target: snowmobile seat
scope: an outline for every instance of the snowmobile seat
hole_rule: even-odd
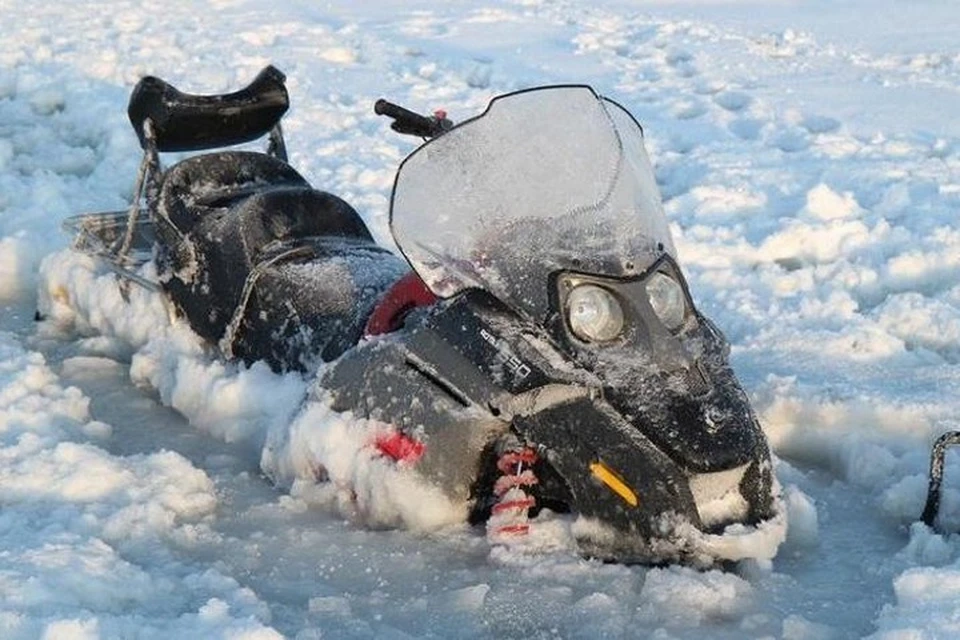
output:
[[[157,207],[158,217],[173,226],[174,235],[168,234],[169,244],[174,245],[193,234],[197,225],[202,226],[205,234],[243,234],[242,242],[249,259],[255,260],[255,255],[264,245],[273,241],[314,236],[348,237],[373,242],[373,238],[357,212],[347,203],[334,195],[313,189],[302,176],[286,163],[261,153],[228,151],[188,158],[172,167],[163,175]]]
[[[153,141],[158,151],[191,151],[224,147],[251,141],[265,135],[276,127],[289,107],[289,98],[285,85],[285,75],[273,66],[266,66],[248,86],[233,93],[216,95],[195,95],[184,93],[160,78],[149,76],[140,80],[132,92],[128,108],[128,116],[143,148],[148,149],[146,121],[151,121]]]
[[[265,247],[277,241],[282,242],[311,237],[330,237],[349,238],[373,244],[373,238],[359,214],[347,203],[335,195],[306,187],[280,187],[252,195],[241,202],[232,214],[219,220],[223,236],[236,233],[251,263],[259,262],[259,256]]]
[[[265,263],[274,259],[275,255],[302,247],[308,248],[329,240],[348,239],[354,245],[375,247],[374,241],[358,213],[343,200],[331,194],[306,187],[282,187],[249,196],[229,211],[201,219],[187,240],[193,253],[206,271],[206,281],[217,283],[217,302],[207,301],[205,305],[219,307],[221,318],[231,313],[241,302],[242,292],[251,273]]]
[[[308,188],[309,184],[298,172],[281,160],[261,153],[241,151],[224,151],[187,158],[164,172],[160,185],[155,214],[167,225],[161,225],[161,231],[173,232],[168,239],[171,245],[192,232],[198,221],[212,215],[223,215],[241,200],[261,191],[277,187],[295,187]]]
[[[316,352],[322,342],[324,355],[346,348],[326,337],[347,332],[346,344],[360,334],[363,324],[354,329],[354,314],[331,313],[323,301],[331,296],[330,283],[304,279],[308,264],[324,261],[343,254],[366,256],[382,253],[357,211],[337,196],[314,189],[289,166],[273,157],[251,152],[223,152],[186,159],[165,172],[157,204],[157,233],[166,249],[163,257],[172,274],[163,285],[199,335],[216,343],[227,333],[235,355],[247,360],[266,359],[277,369],[297,365],[299,352]],[[309,344],[292,338],[278,345],[269,336],[303,325],[307,318],[315,328],[324,327]]]

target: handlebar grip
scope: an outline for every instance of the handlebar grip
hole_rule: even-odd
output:
[[[392,126],[397,132],[427,137],[432,137],[438,133],[438,125],[436,121],[395,104],[381,98],[377,100],[374,106],[374,112],[378,115],[383,115],[391,118],[395,121]]]

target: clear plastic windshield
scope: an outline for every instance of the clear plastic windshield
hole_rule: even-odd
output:
[[[402,165],[397,176],[391,207],[391,228],[397,244],[430,289],[440,297],[450,297],[467,288],[483,288],[518,311],[543,319],[549,311],[550,276],[557,271],[570,270],[617,277],[640,274],[665,252],[676,256],[639,126],[622,107],[596,95],[588,86],[562,86],[529,90],[497,97],[483,115],[465,122],[415,151]]]

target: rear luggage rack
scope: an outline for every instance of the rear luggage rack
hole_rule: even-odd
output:
[[[160,291],[160,285],[135,272],[152,258],[155,226],[148,217],[139,217],[132,231],[130,248],[121,256],[116,249],[127,235],[130,211],[110,211],[108,212],[80,214],[65,219],[62,224],[62,228],[74,237],[73,247],[84,253],[104,258],[109,268],[118,275],[152,291]]]

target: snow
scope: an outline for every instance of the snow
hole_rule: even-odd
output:
[[[481,0],[449,4],[391,0],[267,3],[262,0],[72,3],[56,0],[29,7],[0,4],[0,464],[0,636],[13,638],[624,637],[677,638],[947,638],[957,634],[960,536],[938,534],[916,522],[923,505],[930,443],[943,431],[960,427],[960,233],[956,222],[960,196],[960,9],[946,1],[659,0],[641,5],[623,0]],[[414,144],[391,134],[370,107],[380,95],[422,111],[444,106],[455,120],[479,113],[494,94],[534,84],[583,81],[628,107],[643,125],[678,252],[697,304],[729,335],[735,364],[776,453],[791,528],[771,566],[745,564],[728,572],[604,565],[579,559],[565,543],[561,523],[530,553],[490,548],[482,534],[456,523],[452,510],[399,483],[392,495],[316,491],[296,450],[312,451],[338,479],[363,470],[371,482],[384,472],[355,444],[359,432],[312,398],[308,380],[220,362],[170,316],[160,299],[134,287],[125,302],[112,275],[70,252],[59,223],[72,213],[126,208],[140,153],[124,112],[129,91],[142,74],[159,74],[188,92],[236,89],[269,62],[286,72],[293,106],[284,123],[292,164],[312,182],[345,198],[360,211],[377,239],[390,245],[385,216],[394,169]],[[960,530],[960,461],[947,456],[942,524]],[[39,303],[51,320],[38,326],[30,320]],[[260,476],[264,467],[283,483],[282,490]],[[324,428],[289,430],[310,421]]]
[[[291,422],[279,422],[270,432],[261,460],[261,465],[266,474],[279,483],[292,484],[292,494],[318,504],[334,502],[341,512],[368,526],[405,526],[411,530],[429,531],[466,520],[466,505],[452,504],[439,488],[430,486],[398,467],[371,453],[369,445],[380,435],[389,433],[389,425],[334,412],[321,390],[319,397],[311,397],[302,410]],[[329,481],[318,485],[314,482],[321,476]]]

